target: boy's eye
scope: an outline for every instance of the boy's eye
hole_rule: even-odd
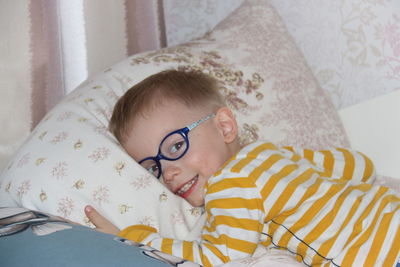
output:
[[[171,154],[175,154],[179,152],[179,150],[183,147],[185,142],[183,141],[185,140],[180,140],[182,141],[177,142],[171,146],[170,150],[169,150]]]
[[[157,165],[155,164],[150,166],[147,168],[147,172],[148,171],[154,175],[157,176],[159,170]]]
[[[159,177],[160,172],[160,168],[158,163],[153,159],[151,158],[147,158],[147,159],[140,161],[139,164],[146,170],[156,177]]]
[[[165,139],[161,145],[160,150],[161,148],[161,153],[168,158],[172,159],[176,159],[177,158],[182,154],[183,154],[186,148],[186,142],[184,138],[181,134],[177,133],[176,133],[169,136]]]

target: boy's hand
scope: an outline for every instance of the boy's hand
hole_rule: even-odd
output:
[[[86,215],[88,218],[96,227],[95,229],[98,231],[105,233],[116,235],[120,232],[120,230],[108,220],[98,213],[92,206],[88,205],[89,206],[86,206],[84,210]]]

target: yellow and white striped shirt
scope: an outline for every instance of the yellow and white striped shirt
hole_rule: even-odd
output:
[[[131,226],[121,232],[120,236],[149,245],[164,252],[190,260],[206,266],[211,266],[252,255],[258,245],[286,249],[296,255],[297,260],[311,266],[394,266],[400,250],[400,198],[389,188],[367,184],[375,179],[372,162],[364,155],[344,149],[322,151],[300,150],[289,147],[285,148],[277,148],[274,144],[257,142],[247,146],[225,164],[222,169],[209,179],[205,199],[205,207],[207,218],[200,240],[191,242],[162,238],[154,228],[139,225]]]

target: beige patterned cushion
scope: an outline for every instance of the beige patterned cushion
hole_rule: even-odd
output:
[[[187,44],[133,56],[94,76],[69,95],[48,114],[17,153],[1,177],[0,192],[0,205],[16,205],[60,215],[81,223],[87,222],[82,210],[85,204],[92,204],[120,228],[138,223],[151,225],[159,229],[163,235],[181,238],[186,237],[199,218],[201,212],[171,193],[130,158],[107,130],[108,122],[115,102],[127,89],[150,74],[172,67],[199,69],[221,80],[221,89],[226,97],[228,105],[234,110],[240,123],[242,142],[248,142],[261,138],[269,139],[281,144],[315,147],[347,145],[346,138],[336,112],[332,104],[319,87],[274,9],[264,1],[251,1],[243,5],[205,37]]]

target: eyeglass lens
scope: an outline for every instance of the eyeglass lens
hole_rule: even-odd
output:
[[[185,151],[187,147],[187,143],[185,138],[184,137],[181,133],[175,133],[173,134],[168,136],[160,145],[161,153],[163,156],[169,159],[176,159],[180,157]]]
[[[178,132],[170,135],[166,137],[160,145],[160,151],[162,156],[161,159],[171,160],[175,160],[181,158],[186,151],[188,147],[187,140],[182,133]],[[160,167],[154,159],[149,159],[140,163],[143,167],[155,176],[158,177],[161,175],[160,171]]]

